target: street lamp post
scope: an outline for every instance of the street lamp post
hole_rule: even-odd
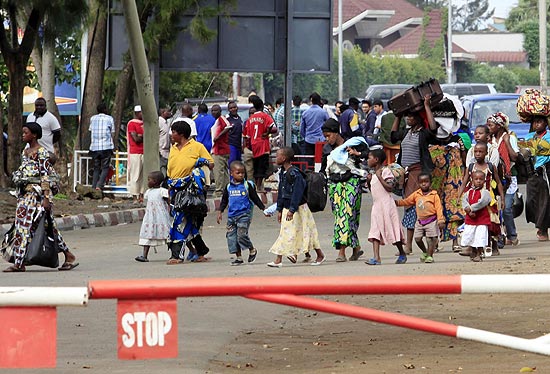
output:
[[[453,82],[453,72],[452,49],[452,0],[448,0],[448,19],[447,42],[447,79],[447,83],[452,84]]]

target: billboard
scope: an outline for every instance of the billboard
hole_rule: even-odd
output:
[[[285,72],[287,68],[287,41],[291,44],[291,64],[288,68],[296,73],[313,72],[330,72],[332,61],[332,0],[312,0],[304,1],[282,0],[237,0],[234,7],[230,8],[227,14],[221,14],[206,20],[207,27],[216,31],[216,36],[209,42],[204,44],[192,38],[188,28],[194,14],[184,14],[180,17],[177,27],[176,41],[170,49],[162,44],[159,48],[159,67],[161,71],[218,71],[241,72]],[[107,69],[120,69],[123,65],[123,55],[128,49],[128,43],[125,27],[125,23],[120,4],[114,5],[109,16],[109,24],[107,62]],[[211,0],[210,4],[219,5],[220,1]],[[288,39],[286,31],[289,27],[292,31]],[[291,23],[287,26],[287,10]],[[291,10],[287,9],[288,5],[287,1],[291,1]]]
[[[65,82],[55,85],[55,100],[59,110],[60,115],[80,115],[80,88],[72,84]],[[30,87],[24,87],[23,110],[25,116],[34,111],[34,102],[38,97],[42,97],[42,92]]]

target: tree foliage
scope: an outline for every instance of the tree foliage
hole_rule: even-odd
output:
[[[465,32],[466,31],[477,31],[483,28],[488,20],[494,15],[495,9],[490,9],[488,0],[469,0],[457,7],[453,6],[453,13],[452,24],[453,30]]]
[[[531,67],[536,67],[539,63],[539,19],[538,4],[537,0],[520,0],[517,6],[512,8],[506,21],[506,26],[509,31],[523,33],[524,35],[524,41],[523,48],[528,54],[529,63]],[[547,35],[550,35],[550,24],[547,23]],[[550,4],[547,3],[547,15],[550,11]],[[550,52],[548,56],[550,57]]]
[[[395,56],[374,56],[363,53],[360,48],[343,52],[343,77],[344,97],[348,98],[352,96],[359,97],[364,97],[366,89],[370,84],[389,84],[396,83],[415,84],[433,77],[441,80],[445,78],[445,71],[441,64],[441,57],[428,59],[424,58],[408,59]],[[312,92],[316,92],[333,103],[337,99],[338,85],[337,74],[296,74],[293,81],[294,93],[303,97],[308,97]],[[282,74],[265,74],[264,79],[266,95],[266,100],[273,101],[277,98],[283,96],[284,80]],[[337,66],[337,56],[335,56],[333,66]]]
[[[483,64],[474,63],[470,62],[465,64],[456,72],[457,76],[457,82],[484,83],[494,83],[498,92],[515,92],[517,85],[539,85],[539,73],[538,69],[528,69],[518,66],[513,66],[505,68]]]
[[[435,8],[441,8],[447,5],[448,0],[407,0],[407,1],[415,6],[420,9],[425,10]]]

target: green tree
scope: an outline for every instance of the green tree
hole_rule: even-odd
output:
[[[494,14],[495,9],[490,9],[488,0],[469,0],[457,7],[453,6],[453,15],[452,24],[453,30],[460,31],[477,31],[481,28],[483,28],[485,24]]]
[[[38,30],[50,2],[25,0],[6,0],[0,2],[0,19],[5,27],[0,27],[0,50],[7,68],[9,83],[8,116],[8,158],[7,162],[8,170],[14,170],[20,165],[20,152],[22,148],[21,129],[22,125],[23,91],[27,81],[27,68],[31,52],[38,34]],[[22,39],[18,38],[20,32],[24,33]]]
[[[423,10],[435,8],[441,8],[447,5],[448,0],[407,0],[408,2],[412,4],[418,8]]]
[[[538,4],[537,0],[520,0],[517,6],[511,9],[509,16],[506,21],[506,26],[509,31],[523,33],[524,35],[524,42],[523,46],[528,55],[529,63],[531,67],[536,67],[539,63],[539,37]],[[547,24],[547,35],[550,35],[550,24]],[[550,11],[550,4],[547,4],[547,15]]]

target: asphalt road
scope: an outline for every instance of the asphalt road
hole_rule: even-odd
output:
[[[149,263],[137,263],[133,258],[142,252],[137,243],[140,224],[132,224],[65,232],[64,237],[77,256],[80,266],[69,272],[30,267],[26,273],[16,274],[0,273],[0,283],[4,286],[86,286],[88,281],[104,279],[147,279],[262,276],[322,276],[424,274],[456,274],[458,266],[468,261],[450,252],[450,243],[445,243],[442,252],[437,254],[434,265],[421,264],[416,256],[411,256],[407,265],[394,265],[394,248],[387,246],[382,248],[383,266],[369,267],[362,261],[339,264],[335,263],[336,251],[331,249],[332,217],[329,209],[315,215],[322,246],[328,258],[327,262],[317,268],[300,263],[293,265],[286,261],[281,269],[268,268],[265,264],[274,259],[268,250],[277,237],[279,226],[275,218],[266,218],[256,209],[251,230],[251,239],[259,251],[256,263],[235,267],[229,265],[230,257],[227,251],[224,225],[216,225],[214,214],[210,214],[206,221],[203,235],[211,250],[212,261],[205,263],[189,263],[171,266],[164,265],[169,253],[163,248],[156,254],[151,251]],[[231,344],[236,336],[262,326],[280,324],[289,308],[238,297],[179,298],[178,303],[179,354],[177,359],[126,361],[117,359],[116,300],[91,300],[87,307],[63,307],[58,309],[58,356],[56,373],[86,372],[91,373],[169,373],[183,369],[185,373],[214,373],[226,354],[224,347]],[[517,221],[522,244],[516,248],[502,250],[503,254],[485,261],[497,262],[516,257],[547,256],[549,245],[536,242],[534,226],[526,224],[522,215]],[[365,253],[362,260],[368,259],[372,252],[366,238],[369,226],[370,196],[364,195],[360,235]],[[36,373],[42,370],[23,369],[17,373]]]

